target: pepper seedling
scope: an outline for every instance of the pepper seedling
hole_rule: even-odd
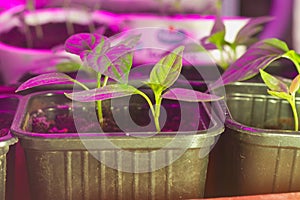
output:
[[[229,66],[219,79],[210,85],[210,89],[215,89],[219,87],[239,81],[243,81],[251,78],[260,73],[263,80],[269,89],[268,91],[271,95],[288,100],[292,108],[295,120],[295,130],[298,130],[298,117],[296,108],[295,103],[295,95],[299,88],[299,76],[296,77],[289,86],[280,79],[267,73],[263,70],[267,67],[273,62],[280,59],[284,58],[289,60],[293,63],[299,74],[300,74],[300,55],[293,50],[288,48],[287,44],[285,42],[275,38],[270,38],[258,42],[249,47],[249,48],[242,56]]]
[[[182,58],[184,47],[180,46],[157,62],[150,73],[149,80],[142,82],[151,88],[155,98],[153,104],[149,97],[143,92],[132,85],[128,84],[128,77],[132,64],[133,53],[132,52],[133,47],[137,42],[140,36],[130,36],[118,43],[114,45],[105,37],[93,34],[77,34],[69,38],[66,42],[66,51],[80,56],[84,63],[83,67],[88,67],[94,70],[97,76],[97,87],[93,89],[88,88],[84,83],[74,79],[63,73],[55,73],[43,74],[33,78],[25,82],[16,90],[17,92],[41,85],[73,83],[80,85],[85,90],[80,92],[67,93],[64,95],[73,100],[83,102],[96,102],[99,121],[101,126],[102,116],[101,102],[104,100],[128,96],[135,94],[141,95],[148,103],[152,114],[157,132],[161,131],[159,121],[162,98],[196,102],[216,101],[222,99],[221,97],[192,90],[180,88],[170,88],[178,78],[181,72],[182,66]],[[115,83],[108,84],[108,78],[115,80]],[[102,82],[102,76],[104,76],[104,81]]]
[[[267,86],[269,88],[268,91],[269,94],[275,97],[281,98],[287,100],[291,107],[293,113],[294,119],[295,132],[299,130],[298,119],[298,115],[296,105],[296,94],[299,89],[300,85],[300,75],[298,75],[294,78],[289,86],[284,82],[278,78],[260,69],[260,74],[264,82]]]
[[[254,43],[258,40],[257,34],[262,31],[264,24],[272,20],[272,17],[262,17],[252,18],[240,29],[232,42],[226,40],[226,32],[225,25],[223,21],[219,15],[216,15],[215,22],[209,36],[202,38],[200,42],[203,47],[209,52],[209,50],[213,50],[217,49],[220,54],[220,59],[214,58],[213,54],[211,56],[222,69],[226,70],[230,64],[234,62],[238,57],[237,47],[241,46],[245,46],[247,47]]]
[[[221,77],[210,85],[210,89],[214,89],[234,82],[247,80],[260,73],[260,69],[264,69],[272,63],[277,60],[284,58],[292,61],[299,74],[300,72],[300,55],[293,50],[288,48],[287,44],[283,41],[275,38],[268,38],[270,39],[265,39],[258,42],[249,47],[245,53],[233,63],[229,66],[227,70],[223,73]]]
[[[123,83],[127,83],[129,73],[132,63],[133,55],[132,50],[139,40],[140,36],[138,35],[130,35],[126,37],[121,41],[117,42],[102,35],[87,33],[74,34],[65,41],[65,50],[70,53],[80,56],[83,63],[83,67],[88,71],[95,74],[97,85],[98,88],[103,87],[107,84],[108,79],[111,79],[117,82]],[[79,85],[84,89],[89,90],[88,86],[81,82],[63,73],[55,72],[53,73],[43,74],[26,81],[16,90],[19,91],[42,85],[75,83]],[[98,114],[100,125],[103,122],[102,105],[101,99],[96,101]]]
[[[160,61],[156,63],[152,70],[151,69],[149,80],[143,82],[148,85],[153,92],[155,99],[153,104],[150,98],[147,94],[133,86],[126,83],[118,83],[111,85],[107,85],[101,88],[65,94],[68,97],[73,100],[83,102],[92,102],[96,100],[103,100],[121,97],[128,96],[135,94],[141,95],[147,102],[150,108],[154,121],[157,132],[161,132],[159,121],[161,105],[163,98],[168,99],[185,101],[194,102],[202,102],[215,101],[219,100],[223,98],[212,94],[208,94],[193,90],[181,88],[170,88],[175,82],[178,78],[180,74],[182,67],[182,56],[184,47],[180,46],[164,57]]]

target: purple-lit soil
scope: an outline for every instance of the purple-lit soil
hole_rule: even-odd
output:
[[[39,110],[39,112],[33,113],[29,119],[29,123],[27,127],[28,131],[36,133],[77,133],[76,125],[74,124],[80,125],[80,130],[85,133],[99,132],[99,123],[90,121],[95,115],[95,109],[91,109],[90,111],[79,111],[82,112],[82,116],[76,111],[76,118],[75,123],[72,113],[68,109],[54,108],[56,109],[51,108],[47,110]],[[104,115],[103,126],[101,126],[103,132],[120,132],[124,131],[129,132],[138,132],[137,127],[142,127],[149,126],[147,131],[155,131],[154,123],[151,120],[149,116],[149,109],[147,105],[142,107],[129,107],[130,116],[126,115],[122,109],[115,109],[113,115],[104,108]],[[167,120],[161,131],[165,132],[178,131],[180,126],[180,130],[192,131],[197,130],[203,130],[209,128],[209,120],[204,116],[205,119],[200,119],[199,124],[194,120],[185,119],[181,124],[180,106],[177,103],[172,105],[165,106],[167,114]],[[131,128],[130,126],[119,128],[112,115],[117,116],[120,111],[120,115],[124,116],[124,120],[131,118],[137,126]],[[190,119],[193,119],[198,112],[191,111]],[[199,106],[202,110],[201,106]]]
[[[65,23],[50,23],[37,26],[30,26],[19,28],[14,28],[7,32],[0,33],[0,40],[1,42],[11,46],[23,48],[44,49],[50,49],[59,45],[63,45],[66,39],[72,34],[76,33],[91,32],[92,28],[86,25],[74,24],[70,24],[71,29],[72,33],[68,33],[67,24]],[[109,37],[115,34],[115,32],[108,28],[103,25],[98,24],[94,24],[94,28],[95,30],[103,28],[104,32],[103,34]],[[39,28],[43,34],[43,37],[38,36]]]
[[[0,116],[1,114],[0,121],[0,137],[6,136],[9,132],[10,128],[11,125],[13,120],[14,114],[12,114],[8,112],[1,112],[0,110]]]

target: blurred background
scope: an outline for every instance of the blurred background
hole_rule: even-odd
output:
[[[124,30],[127,26],[135,28],[143,25],[148,26],[157,26],[162,27],[167,25],[167,28],[174,28],[172,16],[177,15],[186,16],[190,15],[199,17],[216,15],[219,11],[221,15],[228,18],[243,17],[249,18],[263,16],[273,16],[274,20],[264,26],[264,29],[259,36],[260,39],[274,37],[284,40],[289,46],[300,52],[300,35],[296,33],[299,28],[300,15],[296,11],[300,9],[299,0],[205,0],[193,0],[189,1],[185,0],[9,0],[0,2],[0,70],[2,78],[2,84],[7,85],[12,85],[17,84],[27,79],[27,74],[30,73],[36,74],[51,71],[51,66],[57,66],[58,63],[63,62],[66,57],[59,52],[62,48],[61,44],[68,36],[76,32],[97,31],[108,36],[111,36]],[[208,25],[206,32],[201,33],[200,29],[205,29],[205,25],[199,25],[193,21],[190,26],[189,17],[186,22],[183,21],[180,28],[191,29],[191,32],[197,35],[195,39],[199,39],[201,34],[207,34],[211,28],[212,24]],[[54,13],[34,14],[35,13],[48,8],[73,9],[77,10],[64,16],[58,11]],[[48,22],[62,23],[62,19],[66,19],[65,24],[66,30],[59,29],[53,24],[43,31],[42,24]],[[147,21],[139,16],[150,15],[155,17]],[[50,43],[46,45],[45,38],[51,35]],[[126,14],[136,14],[135,18],[126,17]],[[51,56],[46,55],[45,49],[51,50]],[[7,45],[18,48],[7,48]],[[61,43],[56,40],[61,37]],[[77,23],[81,26],[72,26]],[[67,32],[64,37],[63,31]],[[166,21],[166,16],[170,17]],[[38,44],[40,39],[42,44]],[[36,48],[41,52],[36,52]],[[25,47],[25,50],[19,50]],[[86,27],[82,26],[86,23]],[[22,65],[22,67],[16,67]]]

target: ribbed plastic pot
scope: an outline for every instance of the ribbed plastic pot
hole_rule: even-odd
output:
[[[121,132],[99,133],[38,133],[30,132],[30,114],[39,110],[48,109],[49,113],[54,113],[52,108],[59,104],[64,108],[72,102],[63,95],[62,91],[35,93],[28,95],[22,99],[21,105],[13,124],[12,131],[18,137],[25,151],[30,183],[31,197],[35,199],[42,199],[46,200],[55,199],[67,200],[130,199],[172,199],[199,198],[203,197],[208,161],[208,155],[224,127],[214,115],[210,113],[209,104],[203,104],[199,107],[201,115],[199,122],[207,128],[194,132],[160,133],[148,132],[125,133]],[[123,116],[124,120],[131,117],[127,114]],[[136,116],[132,118],[142,118],[145,116]]]
[[[225,123],[226,128],[224,133],[211,153],[206,194],[207,197],[247,195],[273,193],[291,192],[300,191],[300,132],[293,131],[293,117],[291,109],[288,103],[284,100],[270,96],[267,92],[267,88],[264,84],[256,83],[236,83],[231,85],[226,86],[226,100],[229,112]],[[299,107],[299,99],[296,107]]]
[[[11,199],[13,194],[14,182],[15,175],[14,177],[14,171],[15,167],[14,162],[15,157],[14,152],[15,154],[15,148],[11,146],[17,142],[17,138],[12,136],[9,131],[10,126],[13,120],[14,115],[18,105],[19,99],[16,95],[8,95],[2,94],[0,97],[0,118],[1,122],[0,126],[1,132],[4,136],[0,136],[0,198],[4,200],[5,199]]]

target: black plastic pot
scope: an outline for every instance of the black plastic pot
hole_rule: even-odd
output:
[[[264,84],[252,83],[237,83],[226,86],[226,100],[229,112],[226,121],[226,128],[224,133],[211,153],[206,194],[207,197],[244,195],[300,191],[300,132],[285,129],[293,129],[293,118],[291,109],[289,105],[286,101],[270,96],[267,92],[267,88]]]
[[[14,183],[15,175],[14,177],[15,163],[15,146],[11,146],[17,142],[17,138],[12,136],[9,130],[12,122],[19,102],[19,98],[14,95],[9,95],[1,94],[0,97],[0,136],[0,198],[4,200],[5,199],[11,199],[14,192]]]
[[[60,92],[53,92],[32,93],[22,99],[21,105],[12,127],[13,133],[18,136],[22,146],[25,150],[29,176],[31,195],[33,199],[62,199],[82,200],[103,199],[172,199],[195,198],[203,198],[209,152],[215,143],[218,137],[223,131],[223,126],[211,111],[209,104],[199,104],[200,114],[199,123],[202,129],[196,131],[184,131],[160,133],[145,131],[130,132],[126,133],[122,132],[97,133],[93,132],[81,133],[43,133],[31,132],[32,126],[31,114],[43,110],[53,119],[57,118],[57,113],[62,112],[71,116],[75,109],[70,109],[70,101]],[[131,110],[130,106],[124,106],[124,98],[117,100],[115,110],[119,110],[123,121],[128,125],[127,120],[131,118],[127,110]],[[144,119],[143,115],[136,116],[130,111],[133,119],[137,120]],[[167,113],[174,104],[164,103]],[[85,110],[86,106],[82,105],[76,108]],[[198,112],[192,111],[189,116],[193,116]],[[138,100],[132,99],[130,105],[136,101],[140,104]],[[184,108],[188,109],[189,104],[183,104]],[[140,112],[138,108],[135,112]]]

